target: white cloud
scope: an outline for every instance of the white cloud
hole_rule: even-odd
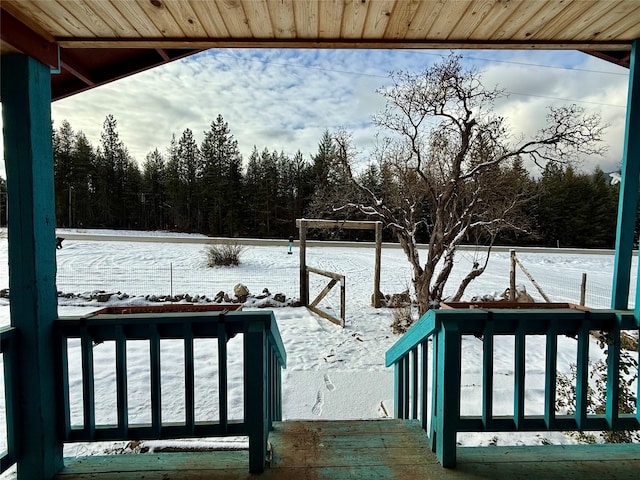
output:
[[[137,161],[142,162],[147,153],[157,148],[164,154],[173,134],[179,137],[186,128],[192,129],[198,143],[218,114],[224,116],[246,160],[253,148],[283,151],[290,155],[301,149],[306,158],[315,153],[323,131],[341,127],[354,132],[356,147],[366,159],[372,147],[375,133],[370,117],[383,106],[381,97],[375,93],[376,88],[389,83],[388,72],[397,70],[420,71],[448,52],[387,50],[214,50],[157,68],[54,103],[51,109],[56,128],[64,118],[77,130],[83,131],[94,146],[98,146],[103,122],[108,113],[116,117],[121,138]],[[606,171],[614,170],[621,159],[628,71],[577,52],[464,51],[465,62],[474,64],[483,72],[486,86],[497,85],[514,94],[496,106],[498,111],[509,118],[514,132],[532,133],[545,123],[545,106],[568,103],[562,100],[592,102],[581,104],[590,112],[600,112],[604,121],[610,123],[606,138],[611,148],[605,159],[585,159],[584,170],[589,171],[598,163]],[[567,67],[616,73],[608,74],[571,70]],[[553,65],[560,68],[543,68],[519,63]],[[4,174],[4,163],[0,163],[0,174]]]

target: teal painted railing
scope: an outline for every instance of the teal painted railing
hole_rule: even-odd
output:
[[[572,431],[607,431],[636,430],[640,428],[640,413],[625,415],[619,413],[618,403],[620,366],[620,330],[639,331],[638,323],[630,311],[562,309],[442,309],[428,311],[386,354],[386,365],[395,367],[395,413],[397,418],[420,419],[423,427],[429,435],[432,447],[443,467],[453,467],[456,463],[456,440],[458,432]],[[478,416],[461,415],[462,338],[471,335],[482,339],[482,414]],[[497,416],[493,414],[494,395],[494,340],[499,336],[511,336],[515,341],[513,415]],[[593,331],[606,331],[612,340],[608,346],[606,414],[601,415],[588,414],[589,335]],[[558,337],[563,335],[575,337],[577,341],[576,411],[574,415],[556,415],[557,353]],[[545,362],[544,415],[525,415],[526,338],[529,334],[545,336]]]
[[[264,471],[268,434],[273,422],[281,419],[281,368],[286,368],[286,355],[273,313],[266,311],[240,312],[207,312],[121,315],[104,314],[86,318],[62,318],[57,321],[59,336],[59,384],[61,388],[61,442],[78,442],[216,437],[237,435],[249,437],[249,460],[251,473]],[[195,421],[194,356],[194,339],[217,338],[219,420],[215,422]],[[184,398],[185,422],[166,423],[162,417],[160,342],[167,339],[184,341]],[[127,360],[127,341],[149,341],[149,354],[151,424],[128,425]],[[117,395],[117,425],[96,425],[95,407],[93,345],[105,341],[115,341],[115,371]],[[244,419],[230,421],[228,413],[227,382],[227,341],[240,333],[243,337]],[[72,425],[70,415],[69,392],[68,343],[70,339],[79,339],[81,345],[83,425]]]
[[[0,453],[0,473],[4,472],[16,463],[17,459],[17,453],[16,449],[18,444],[16,437],[16,408],[20,405],[15,396],[16,389],[13,384],[14,380],[19,378],[16,373],[16,358],[15,347],[16,329],[12,327],[5,327],[0,330],[0,354],[2,354],[2,358],[4,369],[4,390],[5,402],[6,434],[7,446],[6,451]]]

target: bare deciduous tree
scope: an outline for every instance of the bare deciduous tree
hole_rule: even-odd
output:
[[[493,242],[499,232],[527,228],[518,212],[526,192],[522,188],[522,178],[528,176],[521,163],[528,157],[540,166],[550,162],[570,164],[582,155],[602,154],[606,148],[600,143],[604,127],[596,114],[586,115],[582,108],[574,105],[550,108],[546,124],[533,138],[515,137],[504,118],[494,112],[494,101],[506,95],[502,90],[485,88],[477,71],[463,68],[460,57],[453,54],[419,74],[392,73],[392,86],[378,90],[386,100],[386,108],[375,117],[375,123],[390,135],[379,142],[376,163],[363,175],[355,175],[350,168],[354,155],[350,135],[343,131],[336,133],[337,157],[355,190],[345,190],[352,198],[334,199],[334,209],[355,208],[366,215],[381,220],[394,232],[412,267],[414,287],[421,314],[439,304],[453,267],[456,252],[461,243],[481,239],[486,246],[452,297],[459,301],[470,282],[485,271]],[[419,232],[426,234],[428,241],[426,260],[421,262],[416,239]],[[378,176],[372,181],[372,170]]]

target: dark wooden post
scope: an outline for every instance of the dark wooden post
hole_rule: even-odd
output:
[[[375,240],[376,244],[374,281],[373,304],[374,308],[381,308],[380,287],[380,281],[381,257],[382,235],[382,222],[376,222],[375,227]]]
[[[299,237],[300,245],[299,249],[300,267],[300,301],[303,306],[308,306],[309,302],[308,293],[308,275],[306,269],[306,236],[307,222],[303,219],[299,219]]]
[[[516,301],[516,252],[513,248],[510,252],[510,279],[509,296],[508,300],[512,302]]]
[[[51,116],[50,68],[29,57],[22,55],[5,55],[1,61],[1,87],[4,143],[8,193],[8,243],[11,302],[11,324],[18,329],[18,361],[20,378],[14,380],[18,398],[18,479],[51,479],[63,465],[62,446],[57,437],[58,417],[54,323],[57,317],[55,239],[55,221]]]

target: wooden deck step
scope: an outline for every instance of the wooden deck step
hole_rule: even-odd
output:
[[[458,466],[454,469],[445,469],[440,466],[430,448],[428,438],[416,421],[386,420],[366,421],[297,421],[276,423],[269,437],[274,451],[271,466],[261,475],[248,474],[248,453],[244,451],[221,452],[172,453],[102,456],[71,460],[62,472],[57,476],[57,480],[203,480],[218,479],[222,480],[257,479],[301,480],[382,479],[410,480],[551,478],[608,479],[636,479],[640,468],[640,445],[596,445],[517,447],[470,447],[458,448]]]

